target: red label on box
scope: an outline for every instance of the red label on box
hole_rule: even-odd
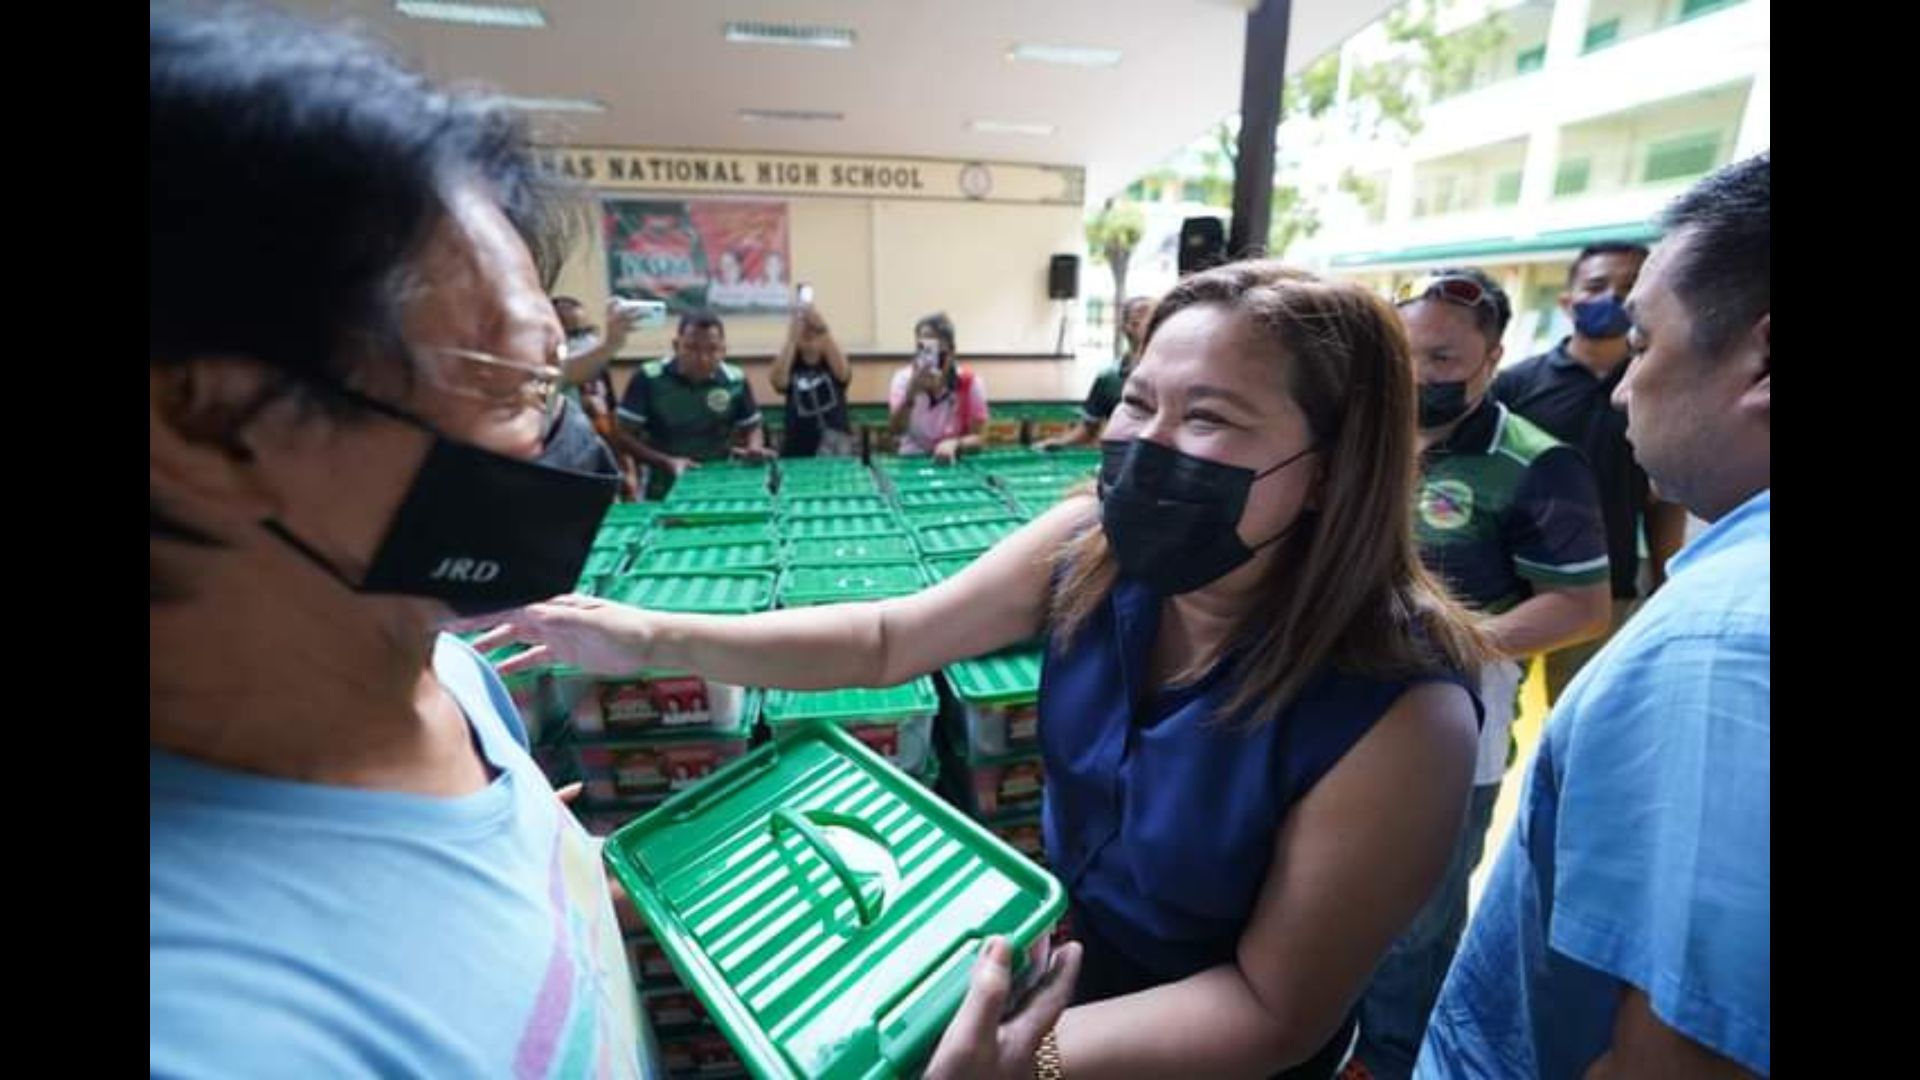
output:
[[[637,680],[604,686],[601,691],[604,720],[610,725],[649,726],[672,726],[706,724],[712,722],[708,690],[705,680],[690,676],[674,676],[648,680]]]
[[[898,728],[892,725],[856,725],[846,728],[849,732],[876,752],[898,764]]]

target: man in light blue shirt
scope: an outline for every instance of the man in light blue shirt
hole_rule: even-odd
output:
[[[1770,1075],[1770,155],[1723,168],[1680,199],[1667,214],[1667,237],[1649,260],[1629,301],[1635,358],[1614,399],[1628,414],[1628,438],[1659,493],[1711,524],[1672,561],[1667,584],[1574,681],[1548,721],[1517,816],[1431,1019],[1415,1076],[1587,1078],[1658,1075]]]
[[[150,11],[150,1075],[157,1077],[490,1077],[634,1080],[661,1071],[641,1014],[598,844],[563,805],[527,752],[527,733],[499,678],[474,650],[439,632],[454,619],[507,610],[571,588],[620,478],[581,410],[560,393],[564,337],[534,251],[559,251],[551,195],[521,120],[484,99],[438,90],[369,43],[265,10],[154,5]]]
[[[472,726],[476,748],[499,776],[479,791],[453,798],[295,782],[238,772],[155,748],[150,751],[150,1067],[154,1076],[299,1075],[632,1077],[642,1075],[644,1028],[595,841],[567,811],[525,749],[524,734],[504,686],[479,655],[453,637],[441,637],[432,670]]]

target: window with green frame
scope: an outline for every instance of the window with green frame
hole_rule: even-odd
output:
[[[1600,23],[1590,25],[1585,34],[1583,52],[1590,53],[1613,44],[1619,39],[1621,20],[1617,17]]]
[[[1522,170],[1512,170],[1496,175],[1491,203],[1495,206],[1512,206],[1519,202],[1522,179]]]
[[[1735,6],[1744,0],[1682,0],[1678,21],[1684,21],[1699,17],[1722,9]]]
[[[1648,184],[1697,177],[1710,172],[1719,161],[1720,132],[1703,132],[1653,142],[1649,145],[1642,180]]]
[[[1544,65],[1546,47],[1544,43],[1535,47],[1520,51],[1516,56],[1516,74],[1523,75],[1541,70]]]
[[[1589,185],[1592,163],[1590,158],[1567,159],[1559,163],[1556,171],[1553,194],[1557,197],[1571,196],[1584,193]]]

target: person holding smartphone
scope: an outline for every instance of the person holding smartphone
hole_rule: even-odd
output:
[[[852,375],[849,362],[812,301],[812,286],[801,285],[786,339],[768,374],[771,387],[786,398],[784,432],[780,453],[781,457],[850,456],[858,453],[858,444],[851,430],[846,401]]]
[[[937,461],[950,464],[962,454],[982,449],[990,408],[982,379],[956,361],[954,323],[942,312],[923,317],[915,326],[916,352],[911,364],[894,375],[889,394],[890,428],[900,439],[899,451],[904,455],[930,455]]]

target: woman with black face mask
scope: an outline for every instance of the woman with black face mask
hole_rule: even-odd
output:
[[[964,1008],[936,1056],[931,1075],[1026,1075],[1030,1067],[1071,1076],[1333,1075],[1355,1040],[1352,1006],[1379,960],[1440,880],[1461,821],[1474,769],[1478,708],[1465,678],[1488,654],[1469,617],[1422,568],[1412,538],[1416,397],[1406,340],[1392,307],[1360,288],[1253,261],[1190,276],[1160,302],[1106,433],[1098,489],[1056,507],[946,582],[901,600],[726,619],[657,614],[579,597],[538,605],[515,615],[493,636],[535,644],[514,666],[557,660],[612,674],[657,664],[737,684],[800,688],[891,685],[1042,633],[1050,638],[1039,703],[1048,863],[1069,886],[1074,931],[1084,947],[1074,1003],[1043,1039],[1030,1023],[991,1028],[994,1008]],[[976,1003],[1003,984],[991,976],[975,980]]]

